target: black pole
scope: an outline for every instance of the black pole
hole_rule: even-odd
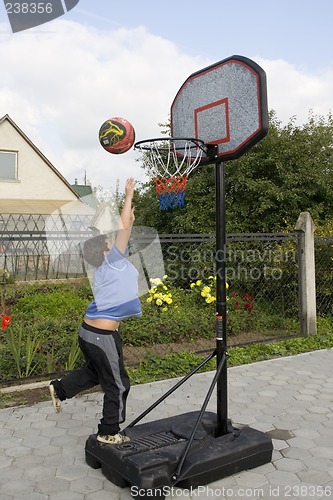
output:
[[[178,389],[182,385],[202,367],[210,361],[216,355],[216,351],[214,351],[205,359],[199,364],[190,372],[185,376],[168,391],[147,409],[142,413],[123,430],[125,430],[134,426],[135,425],[154,409],[170,395]]]
[[[227,434],[228,430],[227,367],[227,341],[226,316],[227,312],[226,303],[226,225],[225,192],[225,167],[223,162],[216,163],[216,278],[216,338],[217,368],[224,361],[220,374],[217,381],[217,436]]]

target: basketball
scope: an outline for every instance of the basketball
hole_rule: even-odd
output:
[[[113,154],[121,154],[126,152],[133,146],[135,139],[135,132],[133,127],[131,123],[127,120],[123,118],[119,117],[115,117],[105,121],[100,128],[99,133],[99,139],[100,143],[105,150]]]

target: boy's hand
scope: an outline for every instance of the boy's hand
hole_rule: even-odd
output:
[[[131,177],[132,178],[128,178],[126,182],[125,189],[126,198],[129,197],[133,197],[135,185],[135,180]]]

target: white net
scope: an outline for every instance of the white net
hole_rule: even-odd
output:
[[[135,144],[135,148],[141,153],[141,160],[148,174],[152,179],[158,177],[175,177],[179,176],[186,177],[198,166],[201,160],[203,152],[205,151],[203,142],[195,139],[189,139],[183,138],[179,139],[169,138],[163,138],[159,139],[153,139],[145,141],[141,141]]]
[[[155,183],[160,202],[160,210],[166,210],[183,206],[187,180],[188,176],[200,163],[204,150],[204,143],[196,139],[178,138],[161,138],[142,141],[135,144],[135,149],[141,152],[141,160],[147,173]]]

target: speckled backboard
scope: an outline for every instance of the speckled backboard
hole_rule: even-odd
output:
[[[217,145],[217,157],[222,161],[234,159],[239,157],[265,136],[268,130],[268,119],[266,77],[265,73],[261,67],[253,61],[243,56],[232,56],[190,75],[181,87],[172,103],[171,110],[172,137],[194,138],[202,140],[207,144]],[[201,164],[211,162],[204,153]]]

